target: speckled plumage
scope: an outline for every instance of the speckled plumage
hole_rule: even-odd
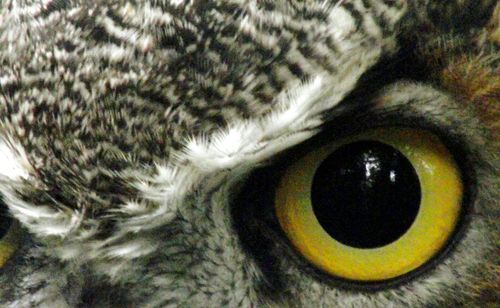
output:
[[[11,213],[26,230],[25,241],[0,273],[0,305],[10,307],[52,306],[231,307],[271,306],[394,307],[466,304],[479,306],[487,300],[497,300],[494,278],[483,264],[497,265],[494,238],[498,231],[494,215],[498,207],[498,142],[494,142],[498,127],[498,83],[480,80],[498,80],[498,34],[486,24],[489,18],[495,24],[494,1],[407,1],[357,0],[333,1],[263,0],[139,0],[74,0],[3,0],[0,5],[0,160],[11,167],[0,169],[0,192]],[[255,228],[255,236],[271,242],[269,251],[250,251],[234,225],[234,196],[249,174],[260,165],[269,165],[278,154],[315,136],[327,123],[343,133],[383,124],[426,126],[460,145],[475,181],[475,212],[463,240],[441,265],[408,283],[375,292],[346,290],[301,268],[286,244],[266,238],[263,228]],[[269,255],[273,262],[272,270],[265,270],[255,254]],[[473,59],[483,69],[479,74],[459,61]],[[473,82],[490,86],[469,88],[466,76],[476,76]],[[461,68],[465,74],[451,74]]]

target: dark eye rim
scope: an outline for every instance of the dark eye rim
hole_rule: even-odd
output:
[[[297,146],[282,154],[272,165],[255,170],[248,178],[242,186],[234,203],[238,204],[239,214],[235,212],[233,216],[235,229],[241,234],[241,229],[237,226],[246,219],[237,219],[241,212],[256,216],[260,220],[264,221],[269,230],[275,234],[271,237],[277,238],[285,245],[288,255],[292,257],[298,269],[306,274],[327,285],[350,291],[377,292],[383,290],[392,289],[410,282],[419,278],[424,278],[445,260],[451,257],[455,251],[457,246],[464,237],[470,226],[476,192],[476,179],[475,174],[462,141],[458,138],[447,135],[443,130],[430,123],[423,122],[420,118],[398,125],[391,121],[377,125],[360,127],[354,131],[341,127],[328,128],[317,136]],[[274,209],[274,193],[277,183],[288,166],[313,149],[325,144],[331,140],[330,136],[334,135],[339,139],[353,135],[368,129],[394,127],[402,127],[427,130],[437,135],[452,154],[457,163],[464,186],[464,191],[460,216],[455,230],[441,250],[425,264],[410,272],[397,277],[381,281],[368,282],[364,281],[355,281],[332,276],[317,268],[308,261],[297,251],[293,247],[279,224]],[[249,184],[253,181],[259,183],[258,187],[253,187],[253,192]],[[255,206],[255,200],[250,196],[259,196],[259,206]],[[268,190],[264,187],[273,187]],[[251,251],[251,246],[246,248]]]
[[[8,209],[6,204],[5,204],[0,195],[0,241],[7,235],[9,230],[12,226],[13,224],[13,220],[8,213]]]

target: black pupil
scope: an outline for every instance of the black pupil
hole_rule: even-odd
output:
[[[0,199],[0,240],[5,236],[8,231],[11,224],[11,219],[8,215],[7,211],[7,207],[3,202],[1,198]]]
[[[421,196],[420,183],[417,175],[411,164],[405,156],[393,147],[383,143],[374,141],[360,141],[342,146],[327,157],[321,164],[314,175],[311,194],[314,213],[321,225],[330,236],[348,246],[360,248],[374,248],[384,246],[400,238],[410,227],[418,213]]]

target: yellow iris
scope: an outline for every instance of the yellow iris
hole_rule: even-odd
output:
[[[0,238],[0,268],[2,268],[12,255],[13,255],[17,248],[19,239],[21,234],[21,231],[17,222],[13,221],[8,228],[7,232]]]
[[[446,245],[456,228],[461,213],[463,190],[460,172],[450,152],[437,136],[427,131],[405,128],[381,128],[371,130],[325,146],[306,155],[288,167],[279,183],[275,196],[275,206],[279,223],[293,245],[310,263],[329,274],[344,279],[359,281],[381,281],[404,275],[422,266],[441,251]],[[420,183],[421,196],[418,213],[406,232],[394,241],[380,247],[370,248],[357,248],[342,243],[330,235],[321,225],[313,209],[311,198],[311,189],[315,173],[322,162],[332,153],[341,147],[359,141],[376,141],[390,146],[402,153],[412,165]]]

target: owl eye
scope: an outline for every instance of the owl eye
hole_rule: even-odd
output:
[[[8,213],[6,205],[0,200],[0,268],[2,268],[12,255],[13,255],[17,248],[18,240],[20,236],[20,229],[18,225]]]
[[[459,169],[451,153],[437,136],[427,131],[407,128],[378,128],[326,145],[307,154],[286,168],[274,195],[275,212],[280,226],[298,253],[314,266],[334,277],[350,281],[367,282],[379,282],[397,278],[420,269],[445,251],[458,228],[462,215],[463,186]]]

